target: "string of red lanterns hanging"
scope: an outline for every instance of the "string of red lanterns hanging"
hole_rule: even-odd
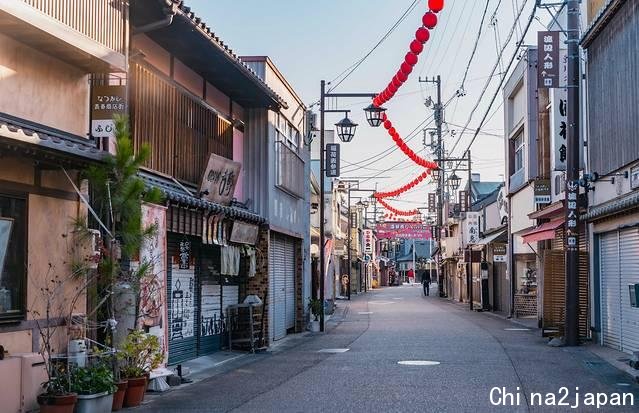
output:
[[[391,198],[396,197],[412,189],[419,184],[425,179],[429,176],[430,172],[429,171],[425,171],[422,173],[413,180],[407,184],[399,188],[392,191],[384,192],[377,192],[373,195],[378,199],[383,198]]]
[[[425,13],[422,18],[422,25],[415,33],[415,38],[411,42],[409,46],[409,50],[395,75],[391,80],[385,89],[373,98],[373,105],[377,107],[381,106],[393,98],[398,91],[408,79],[419,59],[419,55],[423,52],[425,43],[430,39],[430,30],[434,29],[439,21],[437,15],[444,7],[444,0],[428,0],[428,6],[430,10]],[[384,122],[384,126],[396,144],[402,151],[406,155],[414,162],[419,165],[429,169],[435,169],[438,167],[436,163],[427,160],[417,155],[406,143],[395,129],[385,113],[382,118]]]
[[[376,199],[384,208],[392,213],[397,216],[404,216],[402,217],[418,215],[419,211],[416,209],[408,211],[400,210],[393,207],[388,204],[384,199],[380,198]]]

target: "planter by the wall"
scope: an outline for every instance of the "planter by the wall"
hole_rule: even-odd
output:
[[[90,395],[77,395],[77,402],[75,408],[75,413],[108,413],[111,411],[113,402],[113,394],[106,392]]]
[[[312,320],[310,323],[310,331],[313,332],[319,332],[320,330],[320,322],[316,320]]]
[[[147,381],[147,377],[142,377],[138,378],[128,378],[128,385],[125,394],[124,407],[132,407],[139,406],[144,399],[144,395],[146,391]]]
[[[128,386],[128,381],[122,381],[115,384],[117,389],[113,396],[112,411],[117,411],[122,409],[124,401],[126,390]]]
[[[62,396],[57,396],[41,395],[37,397],[38,404],[39,404],[41,413],[73,413],[74,409],[77,399],[77,395],[75,393]]]

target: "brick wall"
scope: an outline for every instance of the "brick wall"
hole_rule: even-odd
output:
[[[256,247],[257,249],[257,265],[255,277],[249,279],[247,289],[247,294],[254,294],[264,301],[263,305],[264,323],[264,341],[268,346],[269,340],[269,320],[268,316],[269,306],[269,297],[268,293],[269,279],[269,244],[270,232],[268,226],[261,226]]]

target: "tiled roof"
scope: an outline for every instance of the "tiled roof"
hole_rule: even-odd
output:
[[[264,218],[247,210],[235,207],[225,206],[202,199],[198,198],[185,190],[185,188],[195,193],[198,191],[194,188],[188,188],[175,182],[168,178],[162,177],[142,170],[139,174],[146,184],[147,188],[156,188],[160,190],[168,200],[218,214],[223,214],[231,218],[257,224],[262,224],[266,222]]]
[[[48,152],[52,155],[63,155],[88,160],[99,161],[104,159],[109,153],[96,148],[94,142],[80,136],[12,116],[4,113],[0,113],[0,137],[4,138],[5,142],[13,142],[25,145],[33,146],[42,151]]]
[[[251,77],[277,101],[283,108],[288,108],[287,102],[265,83],[265,81],[258,76],[256,72],[243,62],[239,56],[212,31],[210,27],[182,0],[163,0],[168,7],[175,5],[185,17],[191,20],[193,24],[201,30],[204,34],[210,38],[211,42],[223,50],[230,60],[234,60],[240,70],[244,71],[247,75]]]
[[[639,208],[639,191],[635,191],[628,194],[610,201],[604,204],[590,207],[588,212],[580,217],[581,220],[588,221],[592,221],[632,209]]]

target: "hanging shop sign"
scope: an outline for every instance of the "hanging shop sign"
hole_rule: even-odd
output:
[[[126,86],[120,85],[94,86],[91,89],[91,136],[101,138],[115,138],[115,132],[114,116],[118,114],[126,114]]]
[[[231,242],[244,244],[255,245],[257,242],[259,227],[256,225],[246,223],[238,221],[234,221],[231,232],[230,239]]]
[[[469,245],[476,244],[479,240],[479,212],[467,212],[465,221],[465,239]]]
[[[351,212],[350,221],[351,219],[351,228],[354,229],[358,228],[358,217],[357,212]]]
[[[340,176],[340,145],[338,144],[330,143],[326,145],[326,151],[325,166],[326,176],[330,178],[332,177],[335,178]]]
[[[363,250],[364,254],[372,254],[373,252],[374,244],[373,235],[373,231],[369,229],[366,229],[362,231],[363,235]]]
[[[398,239],[421,240],[430,240],[432,236],[431,228],[427,225],[421,223],[407,222],[387,222],[383,223],[378,223],[376,227],[377,239]]]
[[[496,262],[503,263],[507,262],[507,249],[505,244],[493,244],[493,262]]]
[[[429,193],[428,196],[428,208],[429,212],[433,213],[436,212],[436,194],[434,193]]]
[[[200,191],[204,199],[216,203],[223,205],[229,205],[233,198],[235,189],[241,168],[241,164],[215,154],[211,154],[203,176]]]
[[[505,186],[502,186],[497,198],[497,203],[499,211],[500,219],[500,223],[504,224],[508,222],[508,203],[507,192]]]
[[[543,179],[539,179],[534,181],[534,201],[536,205],[543,204],[547,204],[551,202],[551,185],[550,180]]]
[[[538,88],[556,88],[560,87],[560,58],[559,53],[560,31],[542,31],[538,33]]]
[[[460,212],[467,212],[469,208],[468,207],[468,191],[462,190],[464,191],[459,191],[459,202]]]
[[[566,181],[566,233],[565,246],[566,250],[576,251],[578,248],[578,199],[579,185],[578,181]]]

